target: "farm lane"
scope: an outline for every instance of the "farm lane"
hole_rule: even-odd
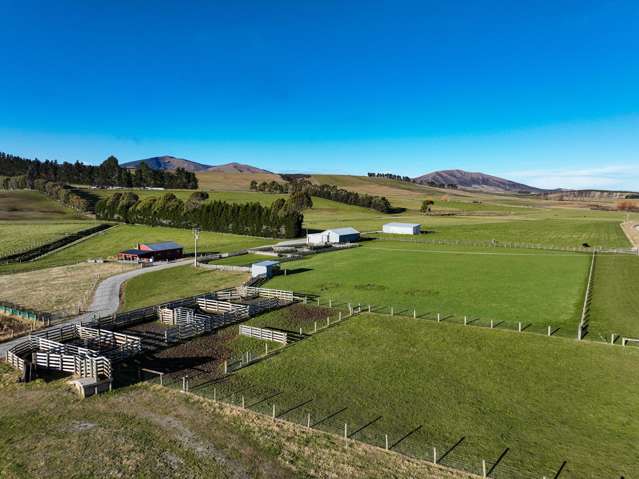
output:
[[[94,293],[93,299],[88,311],[69,319],[63,324],[76,324],[91,319],[94,315],[101,316],[109,315],[114,313],[118,310],[120,301],[120,290],[123,283],[133,278],[149,272],[154,272],[187,264],[193,261],[190,257],[173,262],[160,264],[152,266],[133,270],[109,277],[99,283]],[[22,337],[0,344],[0,357],[4,357],[9,349],[19,342],[25,339]],[[40,330],[59,328],[60,324]]]

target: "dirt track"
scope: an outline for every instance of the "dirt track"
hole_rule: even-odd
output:
[[[634,247],[639,248],[639,222],[635,221],[629,221],[621,224],[622,229]]]

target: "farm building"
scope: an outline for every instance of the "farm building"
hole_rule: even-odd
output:
[[[261,275],[265,275],[269,278],[273,276],[280,268],[280,263],[276,261],[270,260],[265,260],[251,265],[251,276],[256,277]]]
[[[307,237],[307,244],[312,245],[318,245],[355,242],[360,239],[360,232],[351,227],[345,227],[343,228],[339,228],[326,230],[320,233],[308,234]]]
[[[128,261],[148,262],[173,260],[181,258],[183,254],[183,246],[180,245],[174,242],[163,242],[159,243],[138,243],[136,248],[123,251],[118,254],[118,259]]]
[[[383,233],[395,234],[416,235],[420,234],[420,224],[400,223],[388,223],[383,225]]]

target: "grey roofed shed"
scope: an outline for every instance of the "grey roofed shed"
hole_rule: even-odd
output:
[[[277,261],[270,260],[267,260],[251,264],[251,276],[256,277],[261,275],[265,275],[270,278],[278,269],[279,271],[280,263]]]

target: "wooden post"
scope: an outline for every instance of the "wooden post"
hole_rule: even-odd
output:
[[[187,377],[183,376],[182,387],[182,391],[185,392],[186,390],[186,378]]]
[[[314,331],[316,334],[317,330],[317,321],[315,321],[314,324]]]
[[[242,408],[245,409],[245,399],[243,394],[241,397],[241,400]]]
[[[160,385],[163,386],[163,375],[165,374],[161,373],[160,376]]]
[[[385,438],[385,449],[387,450],[389,449],[389,445],[388,436],[386,433]]]
[[[273,404],[272,407],[272,417],[274,421],[275,419],[275,404]]]
[[[304,304],[307,304],[308,299],[305,295],[304,300]]]
[[[329,308],[332,308],[332,300],[333,299],[329,298]]]
[[[393,316],[394,312],[394,311],[393,307],[390,307],[390,316]]]
[[[414,309],[413,314],[413,318],[415,319],[417,318],[416,313],[416,309]]]
[[[613,332],[611,335],[611,344],[614,344],[615,340],[615,335]]]
[[[268,355],[268,343],[265,343],[265,355]]]
[[[371,306],[369,303],[368,307],[368,311],[370,314],[371,310]]]
[[[310,428],[311,426],[311,416],[309,412],[307,415],[307,428]]]
[[[485,460],[482,460],[482,477],[485,479],[487,477],[487,473],[486,462]]]
[[[522,326],[521,322],[518,322],[518,332],[522,332]]]
[[[338,317],[338,321],[341,321],[342,319],[342,314],[340,310]]]
[[[317,301],[317,306],[320,306],[320,299],[318,296]]]
[[[228,362],[226,359],[224,362],[224,374],[228,374]]]
[[[551,326],[550,325],[548,326],[547,335],[550,336],[551,336],[552,332]]]
[[[437,313],[437,322],[439,323],[441,319],[441,317],[440,313]]]
[[[464,316],[464,325],[467,325],[467,316]]]
[[[326,320],[326,326],[327,328],[330,324],[330,317],[327,317]]]
[[[433,447],[433,463],[436,464],[437,464],[437,451],[436,447]]]
[[[490,328],[493,329],[494,327],[494,322],[491,318],[490,323]]]

